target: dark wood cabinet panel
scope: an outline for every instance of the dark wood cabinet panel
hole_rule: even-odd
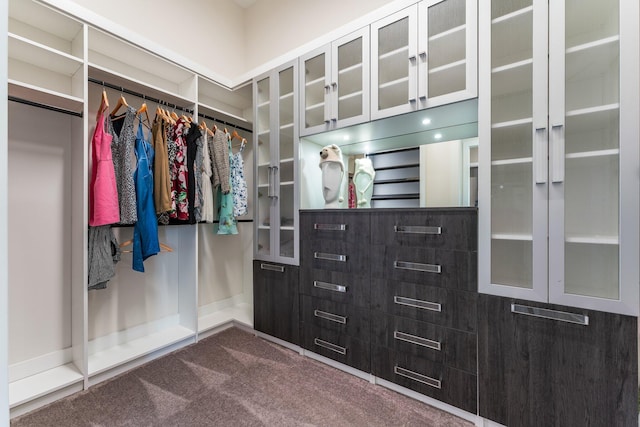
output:
[[[399,352],[426,359],[475,374],[477,370],[477,336],[473,333],[465,332],[397,316],[393,316],[377,311],[372,311],[372,347],[386,347]]]
[[[299,345],[299,303],[298,282],[299,270],[297,266],[269,263],[262,261],[254,260],[253,265],[254,329],[294,344]]]
[[[423,394],[452,405],[472,413],[477,413],[477,379],[476,375],[425,359],[382,347],[373,347],[372,370],[374,375]]]
[[[300,236],[301,242],[323,240],[335,240],[358,246],[363,243],[367,244],[369,241],[370,231],[369,212],[342,210],[332,210],[330,211],[300,211]]]
[[[437,286],[474,292],[477,290],[477,252],[444,250],[429,248],[385,246],[377,245],[371,247],[371,277],[380,278]]]
[[[436,324],[451,328],[469,332],[476,332],[477,314],[476,307],[477,293],[453,290],[432,286],[373,278],[371,282],[371,308],[391,314]]]
[[[314,325],[323,329],[357,337],[363,341],[370,341],[370,312],[369,308],[358,307],[348,304],[343,304],[303,295],[301,298],[301,303],[302,321],[308,324]]]
[[[528,426],[638,426],[638,387],[637,318],[633,317],[581,309],[522,301],[480,294],[478,304],[479,412],[481,416],[511,427]],[[512,313],[511,303],[589,315],[588,326]]]
[[[404,210],[400,211],[371,211],[372,244],[434,248],[452,250],[477,250],[477,208],[460,208],[456,209]]]
[[[302,332],[302,347],[313,352],[337,361],[365,372],[371,372],[371,351],[369,341],[362,340],[357,337],[352,336],[321,328],[307,323],[303,323]]]
[[[369,307],[370,301],[370,278],[368,269],[355,274],[337,272],[328,270],[302,267],[300,273],[300,293],[336,302],[352,304],[361,307]]]

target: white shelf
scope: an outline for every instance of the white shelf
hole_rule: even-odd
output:
[[[339,96],[338,101],[343,101],[348,100],[352,98],[360,97],[363,95],[363,91],[361,90],[359,90],[340,97]]]
[[[338,73],[340,75],[349,73],[362,70],[363,64],[361,63],[359,63],[339,70]]]
[[[9,33],[8,36],[8,46],[9,58],[23,62],[37,67],[46,70],[70,77],[83,67],[83,63],[82,59],[54,49],[39,43],[34,42],[23,37]]]
[[[463,67],[466,65],[466,61],[467,60],[463,59],[458,61],[443,65],[429,70],[429,74],[433,74],[448,71],[454,68],[459,67]]]
[[[209,314],[205,314],[199,317],[198,322],[198,328],[200,333],[222,326],[230,322],[237,322],[252,328],[253,326],[253,305],[246,303],[241,303],[236,305],[219,310]]]
[[[316,79],[309,81],[305,83],[305,87],[309,87],[319,85],[324,86],[325,77],[323,76]]]
[[[605,245],[619,245],[619,240],[617,236],[566,236],[565,239],[566,243],[594,244]]]
[[[278,128],[281,130],[290,129],[294,127],[294,123],[288,123],[283,125],[282,125]]]
[[[494,240],[501,240],[522,241],[532,241],[533,239],[532,235],[528,234],[492,234],[491,237]]]
[[[385,89],[402,84],[408,82],[409,78],[408,77],[404,77],[399,79],[398,79],[380,84],[378,87],[380,88],[378,89]]]
[[[262,224],[258,226],[258,229],[261,230],[270,230],[271,228],[270,226],[262,225]]]
[[[609,149],[607,150],[599,150],[584,152],[570,153],[566,154],[566,159],[572,159],[589,158],[596,157],[611,156],[615,156],[619,155],[619,149]]]
[[[293,99],[294,92],[290,92],[285,94],[279,97],[280,101],[281,101],[289,99]],[[265,103],[268,104],[269,104],[269,102]]]
[[[118,366],[185,340],[195,336],[195,332],[182,326],[177,325],[142,337],[113,347],[99,352],[89,356],[89,376],[96,375]]]
[[[491,22],[492,24],[496,24],[507,21],[512,20],[527,14],[532,13],[533,13],[533,6],[529,6],[499,17],[492,20]]]
[[[519,126],[527,124],[532,124],[534,119],[530,118],[523,118],[525,119],[520,119],[502,122],[494,123],[490,126],[493,128],[497,128],[512,127]]]
[[[83,382],[84,377],[73,363],[69,363],[14,382],[9,383],[9,404],[11,408],[33,400],[74,384]]]
[[[461,33],[464,33],[466,30],[466,24],[462,24],[462,25],[450,29],[434,35],[428,38],[430,42],[441,38],[445,38],[454,35]]]
[[[280,229],[282,231],[295,231],[294,227],[292,226],[281,226]]]
[[[281,165],[286,163],[290,163],[293,164],[294,160],[294,158],[283,158],[279,161]]]
[[[567,117],[571,117],[591,114],[603,112],[607,112],[619,110],[619,103],[610,104],[593,107],[586,108],[567,111],[565,115]]]
[[[378,57],[379,60],[383,60],[397,56],[403,54],[408,55],[409,48],[408,46],[404,46],[402,47],[394,50],[380,55]],[[407,56],[407,60],[408,62],[408,58]]]
[[[80,98],[21,82],[10,79],[8,81],[8,95],[14,97],[31,101],[65,110],[77,112],[83,112],[84,100]]]
[[[496,160],[491,162],[491,165],[494,166],[510,165],[519,164],[525,164],[532,163],[532,157],[526,157],[522,158],[508,159],[500,160]]]

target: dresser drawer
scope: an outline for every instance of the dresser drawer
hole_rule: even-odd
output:
[[[370,309],[358,307],[352,305],[339,303],[303,295],[301,298],[301,304],[302,318],[303,322],[319,327],[323,329],[341,334],[347,334],[368,342],[370,339]]]
[[[432,323],[459,330],[471,332],[475,332],[477,327],[477,293],[453,290],[437,287],[397,281],[391,281],[375,278],[371,282],[371,308],[394,315]]]
[[[355,245],[344,241],[316,239],[312,241],[302,241],[300,249],[300,265],[304,268],[313,268],[346,273],[359,274],[369,270],[369,246],[368,242],[361,245]]]
[[[370,300],[370,277],[368,271],[360,272],[356,274],[344,273],[312,268],[302,268],[300,272],[300,286],[299,290],[301,294],[309,295],[340,303],[345,303],[368,308]]]
[[[370,228],[370,217],[369,212],[357,211],[330,210],[320,212],[300,211],[300,235],[301,241],[328,240],[335,240],[354,245],[369,244]]]
[[[305,323],[302,324],[302,347],[313,352],[368,373],[371,368],[371,354],[369,341],[363,341],[355,337],[335,332]]]
[[[371,272],[372,278],[380,278],[410,282],[470,291],[477,291],[477,252],[444,250],[429,248],[400,247],[375,245],[371,250]]]
[[[460,209],[427,211],[423,210],[405,210],[397,212],[372,212],[371,216],[372,244],[381,244],[401,246],[424,247],[454,250],[468,250],[473,251],[477,250],[477,211],[474,207],[470,209]]]
[[[473,374],[422,358],[413,356],[382,347],[373,347],[372,370],[373,374],[379,377],[462,409],[475,414],[477,410],[477,376]]]
[[[377,311],[372,311],[372,347],[386,347],[390,349],[466,371],[475,374],[477,370],[477,337],[474,333],[465,332],[411,319],[390,315]]]

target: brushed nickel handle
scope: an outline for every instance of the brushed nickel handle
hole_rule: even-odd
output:
[[[282,266],[269,264],[261,263],[260,268],[263,270],[273,271],[277,272],[284,273],[286,267]]]
[[[347,317],[342,316],[327,312],[319,310],[315,309],[317,310],[314,310],[314,316],[317,317],[325,319],[333,322],[342,324],[346,324],[347,321]]]
[[[587,326],[589,325],[589,317],[585,315],[560,311],[517,304],[511,304],[511,312],[513,313],[559,321],[577,324]]]
[[[398,331],[394,331],[394,337],[396,340],[400,340],[408,342],[414,344],[430,348],[436,350],[441,351],[441,343],[438,341],[432,340],[422,337],[402,332]]]
[[[441,265],[419,263],[400,261],[394,261],[394,268],[415,271],[427,272],[432,273],[441,273]]]
[[[394,296],[394,303],[401,305],[404,305],[413,307],[432,311],[441,312],[441,304],[428,301],[421,300],[404,297],[398,296]]]
[[[314,258],[317,259],[328,260],[332,261],[345,262],[347,261],[347,255],[335,254],[318,252],[314,252]]]
[[[394,373],[396,374],[427,385],[441,390],[441,381],[437,379],[409,370],[396,365],[394,368]]]
[[[314,223],[314,229],[316,230],[333,231],[346,231],[347,229],[347,224],[328,224]]]
[[[343,355],[346,355],[347,349],[343,347],[334,344],[320,339],[318,338],[314,338],[314,344],[316,345],[327,349]]]
[[[330,283],[318,281],[314,281],[313,285],[314,287],[326,290],[344,293],[348,292],[347,291],[347,286]]]
[[[438,235],[442,234],[442,228],[438,226],[439,227],[433,226],[394,226],[395,233],[418,234],[429,234]]]

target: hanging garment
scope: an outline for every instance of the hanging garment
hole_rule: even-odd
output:
[[[195,174],[195,181],[196,187],[194,205],[194,214],[196,223],[202,221],[202,208],[204,195],[203,194],[203,186],[202,173],[204,157],[203,147],[206,132],[201,132],[200,137],[196,141],[196,152],[194,164]]]
[[[156,117],[153,123],[152,130],[152,144],[155,157],[154,158],[154,201],[156,213],[158,215],[171,211],[171,184],[169,170],[168,152],[165,125],[164,121],[160,118]]]
[[[174,161],[169,164],[172,185],[171,196],[172,208],[169,218],[184,221],[189,219],[188,204],[188,187],[187,148],[184,136],[185,124],[184,120],[180,118],[172,129],[171,137],[174,153],[170,153]]]
[[[108,130],[112,137],[112,142],[111,146],[116,180],[118,191],[118,197],[120,212],[120,224],[132,224],[137,221],[136,200],[135,187],[133,177],[132,157],[135,143],[134,126],[134,122],[136,115],[136,110],[131,107],[127,107],[126,111],[123,115],[113,118],[108,115]]]
[[[89,226],[98,226],[119,223],[120,217],[118,199],[118,193],[111,149],[112,137],[109,133],[105,132],[105,121],[104,112],[107,107],[102,104],[96,120],[96,125],[91,142],[92,148],[92,167],[91,178],[89,188]]]
[[[198,174],[196,168],[197,140],[202,136],[200,129],[193,123],[186,133],[185,139],[187,148],[187,180],[188,178],[187,191],[189,223],[194,224],[198,221],[195,212],[197,207],[199,211],[199,201],[197,198],[197,190],[196,177]]]
[[[224,193],[223,192],[222,186],[219,186],[217,195],[219,214],[219,225],[217,234],[238,234],[236,221],[233,215],[233,195],[231,191]],[[231,153],[231,144],[230,135],[226,134],[227,153]],[[231,178],[229,174],[228,181],[228,185],[231,186]]]
[[[245,143],[244,139],[239,150],[236,154],[231,154],[230,160],[231,187],[233,195],[233,213],[234,217],[242,216],[247,214],[248,209],[247,205],[248,201],[247,184],[244,175],[244,167],[242,155],[245,147]]]
[[[212,137],[205,132],[202,147],[203,156],[202,173],[202,201],[201,210],[202,216],[201,220],[211,224],[214,220],[214,202],[213,189],[211,181],[213,175],[212,164],[209,149],[209,144]]]
[[[137,136],[135,142],[135,152],[137,160],[137,166],[134,174],[134,178],[136,186],[136,195],[138,216],[138,220],[134,226],[133,249],[133,268],[135,271],[144,272],[144,266],[143,261],[152,256],[157,254],[160,250],[158,238],[158,225],[156,217],[156,212],[153,195],[154,181],[152,167],[154,159],[154,151],[151,145],[144,137],[143,126],[141,121],[138,126]]]
[[[107,281],[111,279],[115,276],[115,266],[120,259],[121,250],[110,225],[103,225],[105,226],[89,227],[88,234],[88,290],[105,289],[107,285]]]
[[[212,154],[214,177],[213,184],[214,188],[221,187],[222,194],[227,194],[230,190],[229,146],[228,141],[228,134],[217,128],[208,151]]]

